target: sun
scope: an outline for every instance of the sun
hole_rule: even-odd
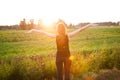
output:
[[[52,22],[52,20],[48,19],[43,19],[43,24],[46,25],[50,25]]]
[[[47,18],[43,18],[43,25],[47,26],[45,27],[50,27],[52,24],[53,23],[57,21],[55,19]]]

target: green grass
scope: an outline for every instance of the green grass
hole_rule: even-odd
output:
[[[7,30],[5,31],[0,31],[0,54],[1,56],[16,55],[22,54],[26,55],[33,54],[43,54],[54,53],[56,52],[56,48],[55,39],[51,38],[41,34],[33,33],[30,34],[24,33],[28,31]],[[71,53],[77,53],[86,52],[91,52],[95,50],[99,50],[104,47],[106,47],[106,49],[110,49],[115,47],[116,45],[120,45],[120,28],[118,27],[114,27],[110,28],[106,27],[101,27],[103,28],[91,28],[84,30],[86,31],[81,32],[77,35],[70,39],[70,47]],[[71,31],[70,29],[69,32]],[[72,30],[74,30],[73,28]]]
[[[53,38],[48,37],[45,35],[37,33],[33,33],[27,34],[27,30],[1,30],[0,33],[0,79],[3,80],[45,80],[49,79],[56,80],[56,69],[55,62],[56,44],[55,39]],[[115,68],[120,69],[120,27],[103,27],[97,28],[99,27],[95,27],[93,28],[89,28],[81,32],[77,35],[72,38],[70,38],[69,42],[71,54],[72,56],[73,54],[74,58],[72,61],[71,74],[71,78],[74,80],[78,80],[76,79],[82,80],[88,77],[92,77],[94,73],[99,76],[97,73],[101,71],[103,68],[103,70]],[[76,29],[69,29],[68,32],[74,31]],[[49,31],[55,33],[55,31]]]

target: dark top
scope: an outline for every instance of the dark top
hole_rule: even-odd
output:
[[[57,58],[63,58],[61,57],[65,58],[70,56],[69,45],[69,40],[67,35],[57,35],[56,39],[57,49]]]

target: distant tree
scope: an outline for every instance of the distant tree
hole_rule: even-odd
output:
[[[21,22],[20,20],[20,25],[19,23],[20,29],[25,30],[27,25],[26,23],[26,19],[24,18]]]
[[[85,22],[83,23],[79,23],[75,26],[77,27],[81,27],[86,25],[90,23],[89,22]]]
[[[30,29],[34,28],[35,24],[34,23],[34,19],[30,19],[29,29]]]
[[[117,26],[120,26],[120,21],[118,21],[117,24]]]
[[[39,29],[41,29],[43,25],[43,21],[40,19],[39,21],[38,19],[38,24],[36,28]]]
[[[70,23],[68,26],[68,28],[73,28],[74,26],[74,24]]]

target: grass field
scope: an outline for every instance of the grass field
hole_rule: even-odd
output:
[[[0,33],[0,80],[56,80],[56,73],[55,58],[56,48],[55,39],[46,36],[38,33],[33,33],[27,34],[25,30],[1,30]],[[113,70],[113,73],[118,73],[120,74],[119,70],[120,68],[120,27],[95,27],[93,28],[89,28],[75,36],[69,40],[70,46],[71,55],[73,56],[72,60],[71,75],[72,80],[83,80],[88,77],[90,77],[95,80],[97,80],[99,76],[99,74],[105,74],[105,72],[109,72],[109,68],[111,71],[114,67],[116,71]],[[99,80],[116,80],[116,75],[115,75],[111,78],[110,74],[107,75],[109,76],[105,79],[100,78]],[[75,30],[76,29],[69,29],[68,32]],[[100,70],[106,70],[104,71],[100,72],[102,71]]]

